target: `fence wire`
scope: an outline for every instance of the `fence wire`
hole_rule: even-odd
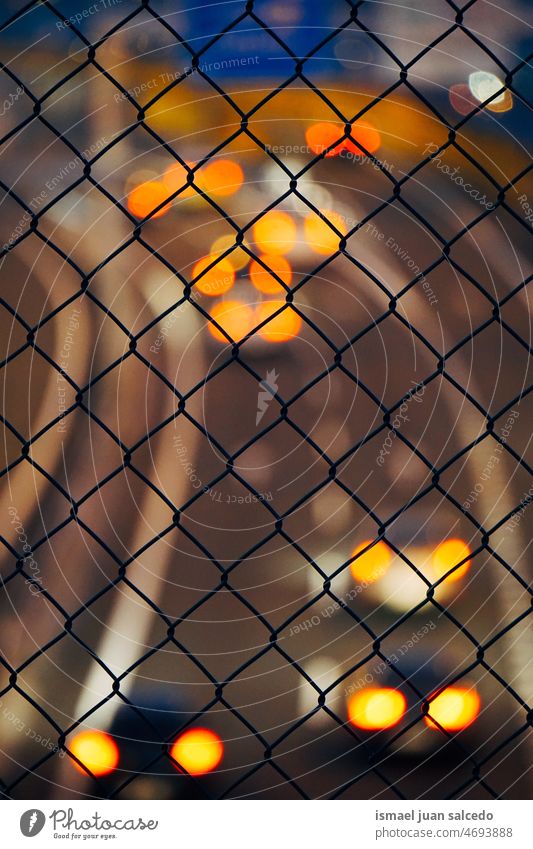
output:
[[[486,221],[506,211],[520,234],[529,235],[530,226],[511,201],[532,165],[503,181],[462,143],[463,131],[503,93],[530,107],[515,81],[532,57],[508,67],[468,23],[478,0],[461,5],[445,0],[442,13],[449,18],[443,31],[408,61],[402,62],[379,32],[368,25],[368,2],[344,2],[345,18],[325,33],[317,28],[317,44],[303,56],[297,55],[257,2],[233,3],[235,18],[198,48],[194,38],[186,38],[150,0],[129,7],[100,38],[92,42],[77,22],[69,22],[69,32],[78,38],[80,55],[74,69],[39,95],[16,70],[16,61],[0,65],[2,75],[19,88],[32,110],[0,140],[4,147],[37,124],[45,128],[63,149],[83,164],[83,173],[37,210],[4,175],[0,187],[25,218],[25,228],[3,247],[1,260],[21,254],[28,239],[39,239],[80,281],[76,291],[33,319],[8,296],[0,301],[23,340],[0,363],[5,376],[27,352],[61,376],[76,397],[36,432],[26,433],[6,416],[1,417],[8,437],[18,443],[17,455],[1,472],[5,483],[19,466],[29,466],[66,505],[69,513],[22,547],[4,534],[2,541],[9,568],[2,579],[6,599],[24,582],[47,601],[61,627],[43,644],[28,644],[24,661],[13,665],[5,652],[0,658],[5,674],[0,699],[16,694],[47,722],[54,746],[33,762],[11,764],[1,786],[5,798],[24,796],[28,780],[59,763],[77,762],[94,797],[117,797],[163,766],[182,776],[187,771],[170,753],[175,735],[217,713],[229,713],[258,744],[258,755],[243,768],[220,773],[215,785],[191,775],[190,784],[199,795],[226,798],[247,794],[248,781],[269,768],[273,787],[291,796],[347,798],[372,777],[372,795],[403,799],[408,796],[394,763],[394,754],[423,724],[430,707],[429,696],[399,657],[394,661],[384,643],[422,608],[458,630],[470,646],[468,656],[446,681],[450,687],[476,672],[487,676],[513,703],[514,727],[481,751],[439,724],[442,742],[453,748],[467,772],[446,795],[459,798],[469,792],[495,798],[503,794],[491,775],[502,757],[511,755],[530,733],[533,714],[520,688],[494,667],[493,654],[531,614],[531,606],[521,602],[485,642],[437,596],[442,581],[425,578],[390,531],[400,516],[433,493],[481,539],[469,557],[490,557],[507,581],[514,579],[519,594],[532,592],[527,580],[492,542],[497,532],[527,508],[530,498],[515,504],[493,524],[484,524],[448,490],[445,476],[477,446],[489,443],[529,476],[532,467],[499,431],[506,417],[530,394],[531,386],[513,392],[499,409],[488,409],[453,374],[448,362],[494,326],[530,356],[530,341],[509,317],[509,304],[518,302],[531,278],[518,281],[500,298],[456,259],[456,247]],[[145,234],[160,212],[192,191],[232,230],[233,242],[212,262],[213,268],[238,248],[268,272],[269,267],[248,242],[253,228],[269,212],[294,199],[328,226],[339,244],[291,287],[274,271],[273,276],[284,291],[283,303],[241,338],[233,339],[225,322],[216,320],[195,293],[205,271],[190,280]],[[289,519],[327,485],[334,485],[376,525],[375,540],[385,542],[407,570],[412,570],[427,586],[418,604],[377,628],[357,601],[350,605],[334,590],[334,577],[349,573],[354,558],[339,562],[329,574],[289,531]],[[397,425],[397,413],[411,396],[409,386],[391,403],[386,403],[366,381],[364,368],[356,374],[345,362],[355,343],[391,317],[409,333],[434,361],[434,367],[418,383],[422,391],[444,381],[476,410],[485,422],[482,431],[439,466]],[[329,357],[322,371],[285,398],[278,389],[270,392],[276,416],[233,453],[193,412],[195,398],[218,376],[238,366],[260,385],[265,377],[245,355],[250,343],[275,316],[293,312],[324,344]],[[260,138],[253,117],[295,83],[311,91],[331,111],[340,127],[338,138],[297,171]],[[218,572],[218,582],[178,617],[173,617],[130,578],[133,563],[177,529]],[[162,28],[166,38],[186,51],[191,65],[142,104],[99,57],[104,47],[143,15]],[[75,84],[87,69],[100,75],[138,114],[92,156],[75,146],[47,113],[49,103],[64,85]],[[499,68],[504,85],[482,101],[470,103],[467,112],[454,124],[417,79],[417,62],[446,49],[447,39],[458,33]],[[344,114],[333,97],[316,82],[311,61],[346,32],[356,32],[385,53],[396,69],[395,79],[354,114]],[[431,234],[440,254],[395,293],[349,247],[355,237],[393,205]],[[162,623],[165,636],[117,674],[76,627],[79,619],[116,588],[126,589]],[[234,114],[238,125],[194,165],[187,161],[175,144],[148,119],[167,94],[195,76]],[[443,351],[404,315],[403,301],[442,265],[459,275],[487,303],[488,317]],[[306,178],[341,144],[350,143],[386,180],[388,194],[360,219],[343,228],[306,195]],[[95,282],[99,274],[133,246],[159,261],[174,277],[180,297],[142,327],[131,327],[100,298]],[[168,524],[125,557],[81,516],[85,503],[126,473],[138,479],[170,511]],[[239,456],[279,428],[290,428],[325,465],[325,475],[283,511],[237,468]],[[392,170],[352,132],[358,121],[371,118],[378,105],[406,91],[445,133],[445,140],[404,172]],[[297,298],[341,256],[388,299],[387,308],[343,344],[331,338],[318,317],[301,307]],[[392,436],[426,467],[430,483],[387,516],[343,480],[342,465],[372,440]],[[220,677],[179,638],[183,624],[221,593],[228,594],[267,631],[267,639],[244,661]],[[336,605],[367,638],[370,650],[327,685],[322,687],[280,636],[284,629],[307,618],[315,604]],[[293,409],[323,378],[338,373],[375,405],[380,422],[339,455],[329,454],[293,414]],[[81,762],[68,743],[111,700],[129,709],[157,746],[142,763],[110,785]],[[139,133],[145,134],[154,150],[182,166],[187,179],[140,219],[94,175],[107,156],[121,157],[121,143]],[[214,325],[229,347],[215,368],[185,391],[144,352],[143,343],[160,323],[182,306],[196,312],[202,325]],[[89,271],[42,226],[46,215],[77,189],[89,186],[127,222],[128,237]],[[286,188],[245,224],[198,180],[198,172],[238,140],[260,151],[286,179]],[[226,467],[182,503],[175,503],[136,458],[158,435],[184,420],[217,450]],[[494,202],[452,233],[442,234],[408,193],[436,159],[453,150],[492,190]],[[67,316],[85,298],[127,338],[126,350],[83,383],[78,383],[40,340],[57,315]],[[253,679],[255,665],[269,654],[298,674],[315,693],[315,705],[273,737],[254,725],[243,706],[235,706],[226,693],[243,674]],[[161,730],[157,716],[150,718],[126,691],[125,681],[157,653],[171,650],[186,656],[204,679],[205,705]],[[235,576],[262,546],[273,541],[303,559],[321,587],[278,625],[238,587]],[[90,398],[103,380],[130,360],[159,380],[173,402],[173,409],[129,445],[94,409]],[[208,68],[210,52],[225,36],[245,25],[256,27],[293,66],[288,76],[260,93],[250,110]],[[328,697],[373,662],[381,662],[418,707],[415,714],[378,743],[370,743]],[[63,723],[24,681],[34,662],[66,643],[108,675],[108,694],[81,715]],[[260,505],[272,529],[227,564],[186,519],[192,507],[227,480],[236,482]],[[61,424],[80,414],[117,447],[121,461],[77,497],[36,458],[36,450]],[[27,562],[39,557],[75,524],[115,565],[115,575],[70,608],[59,601]],[[344,734],[344,750],[357,752],[365,761],[336,784],[311,791],[295,765],[292,773],[285,751],[303,729],[312,728],[317,715],[324,716]],[[28,3],[0,26],[4,34],[39,6],[54,25],[66,18],[50,0]]]

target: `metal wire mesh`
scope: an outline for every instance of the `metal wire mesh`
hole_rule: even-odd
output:
[[[3,426],[19,448],[1,473],[8,482],[18,466],[29,467],[65,505],[60,518],[21,547],[5,534],[1,539],[9,567],[2,580],[5,600],[24,582],[54,610],[57,632],[43,644],[27,645],[22,662],[13,665],[6,652],[0,659],[5,673],[0,699],[15,693],[45,720],[54,746],[33,762],[22,763],[3,780],[4,796],[25,795],[28,779],[56,766],[63,752],[65,764],[76,760],[90,781],[90,795],[119,797],[144,776],[173,761],[169,748],[177,732],[205,720],[213,711],[228,713],[259,746],[249,766],[223,774],[212,788],[191,777],[198,793],[226,798],[246,794],[249,780],[268,769],[274,787],[289,795],[347,797],[372,777],[371,793],[397,799],[409,796],[391,759],[393,750],[423,725],[431,694],[419,688],[400,657],[393,660],[385,643],[421,609],[447,622],[470,643],[463,662],[445,682],[450,687],[475,672],[485,674],[511,698],[514,725],[481,752],[441,726],[442,742],[454,747],[466,772],[446,794],[456,798],[470,792],[494,798],[512,791],[494,785],[493,766],[524,742],[530,732],[533,714],[520,686],[501,672],[491,653],[529,621],[528,580],[492,541],[501,529],[527,509],[530,498],[514,504],[494,522],[484,523],[450,491],[446,476],[477,446],[491,446],[530,476],[532,467],[499,431],[507,416],[528,397],[530,386],[511,392],[497,407],[483,404],[449,367],[453,357],[495,326],[529,356],[530,342],[507,309],[521,299],[531,278],[516,280],[504,295],[492,292],[457,257],[457,247],[488,219],[507,213],[521,240],[531,229],[512,199],[532,167],[528,164],[509,180],[495,174],[462,141],[467,126],[505,91],[527,106],[514,82],[531,57],[506,68],[498,56],[468,24],[475,0],[461,6],[447,0],[441,14],[448,17],[441,33],[404,63],[366,20],[367,2],[346,2],[343,17],[303,56],[297,55],[255,2],[234,3],[232,20],[198,49],[153,2],[137,3],[94,42],[76,22],[67,25],[84,52],[74,68],[41,94],[15,72],[16,63],[1,64],[1,71],[31,102],[31,111],[1,138],[4,146],[37,123],[82,165],[82,173],[37,209],[5,175],[0,186],[25,218],[23,230],[3,246],[2,259],[20,254],[29,239],[38,240],[79,280],[75,290],[33,319],[7,296],[0,301],[20,339],[0,364],[5,376],[28,351],[67,383],[73,399],[36,431],[28,432],[3,415]],[[221,374],[238,367],[264,388],[264,375],[246,355],[250,343],[272,319],[272,313],[236,340],[195,294],[203,273],[191,280],[145,233],[163,209],[192,191],[230,228],[234,240],[213,263],[221,262],[238,247],[267,271],[269,267],[248,242],[254,227],[270,211],[294,200],[326,223],[338,244],[291,287],[273,273],[285,294],[273,317],[292,311],[328,351],[323,369],[282,397],[281,390],[267,388],[275,415],[234,452],[194,412],[194,399]],[[384,541],[407,570],[414,571],[426,587],[416,606],[376,628],[356,601],[351,605],[335,589],[334,578],[349,574],[352,556],[327,571],[290,531],[290,519],[327,486],[334,486],[375,525],[375,540]],[[518,602],[488,639],[482,640],[440,600],[438,591],[445,578],[429,580],[390,533],[399,517],[433,494],[477,534],[470,558],[490,558],[498,573],[515,582]],[[440,464],[398,426],[397,414],[413,395],[409,386],[387,402],[374,391],[363,367],[355,373],[348,361],[352,347],[387,320],[399,323],[434,362],[417,384],[422,391],[444,382],[479,413],[484,426]],[[499,68],[504,85],[454,123],[419,84],[415,66],[459,32]],[[128,707],[159,743],[144,763],[109,788],[74,756],[68,739],[110,701]],[[311,91],[331,112],[340,126],[338,139],[296,171],[262,139],[254,117],[295,83]],[[136,24],[139,15],[156,24],[189,55],[190,65],[142,104],[99,57],[107,43]],[[47,114],[50,101],[65,85],[73,85],[87,69],[102,77],[137,115],[92,155],[77,148]],[[355,31],[385,53],[396,69],[395,80],[353,113],[342,112],[335,98],[316,83],[310,63],[325,48],[332,49],[344,31]],[[194,165],[186,161],[178,146],[148,120],[152,109],[193,75],[235,115],[236,127]],[[170,616],[160,597],[157,602],[130,578],[133,563],[177,530],[218,572],[218,581],[178,616]],[[136,133],[145,133],[154,149],[182,166],[187,179],[140,220],[95,174],[108,156],[122,157],[120,144]],[[402,173],[392,171],[351,130],[399,91],[408,93],[432,119],[444,140]],[[203,187],[197,172],[238,140],[259,150],[285,179],[285,188],[244,224]],[[372,163],[388,191],[361,216],[342,227],[305,193],[306,179],[340,143],[349,142]],[[331,701],[331,693],[373,662],[381,662],[416,703],[416,713],[375,748]],[[126,589],[163,624],[163,635],[118,673],[102,659],[76,623],[117,588]],[[309,617],[316,604],[335,604],[366,637],[369,650],[324,687],[280,637],[283,631]],[[161,731],[157,717],[150,720],[125,690],[125,682],[156,654],[168,651],[181,653],[195,666],[208,694],[202,707]],[[360,258],[354,240],[393,205],[431,234],[439,254],[395,291]],[[207,68],[211,49],[241,25],[256,27],[291,64],[290,74],[258,95],[252,108],[248,109]],[[320,461],[321,474],[298,498],[281,510],[238,468],[238,458],[279,428],[290,428]],[[154,494],[169,517],[165,525],[126,556],[84,519],[83,507],[96,495],[126,473]],[[220,594],[229,595],[267,634],[253,653],[220,676],[180,638],[184,623]],[[279,665],[290,667],[314,692],[315,705],[272,737],[253,724],[244,708],[227,696],[231,683],[249,675],[266,656],[274,656]],[[441,347],[404,314],[403,303],[440,266],[452,270],[485,302],[487,316],[447,347]],[[340,374],[376,407],[378,423],[339,453],[328,452],[292,411],[323,379]],[[185,390],[147,353],[145,343],[161,322],[181,308],[194,311],[203,325],[214,324],[229,346],[216,366]],[[389,436],[417,457],[427,470],[427,484],[389,514],[367,501],[342,473],[346,463],[360,454],[368,443]],[[133,246],[159,262],[175,278],[176,300],[145,322],[130,325],[105,302],[94,281]],[[108,678],[108,693],[83,713],[64,722],[23,682],[35,661],[65,644],[97,664]],[[320,316],[302,308],[298,297],[341,256],[389,303],[347,340],[332,339]],[[216,450],[225,467],[181,503],[175,503],[147,466],[136,459],[158,436],[183,420]],[[446,151],[456,154],[487,184],[494,202],[444,235],[408,192]],[[114,207],[129,229],[125,238],[90,268],[48,232],[46,215],[79,188],[95,190],[104,205]],[[80,384],[42,341],[54,320],[89,301],[126,339],[124,350]],[[319,587],[282,621],[272,624],[267,610],[252,602],[235,578],[260,549],[274,541],[282,551],[293,550],[315,576]],[[195,504],[228,481],[236,481],[261,506],[268,529],[227,563],[186,518]],[[91,398],[105,379],[132,361],[149,372],[172,401],[172,411],[152,422],[136,440],[128,441],[95,411]],[[112,441],[121,459],[74,498],[66,479],[53,474],[38,456],[38,446],[76,414],[89,418],[95,434]],[[41,577],[29,566],[74,525],[112,562],[114,570],[98,588],[68,607],[58,601],[44,573]],[[320,714],[342,731],[345,750],[362,752],[366,763],[335,784],[311,789],[287,760],[286,748]],[[27,3],[0,27],[4,33],[39,5],[54,23],[65,17],[50,1]]]

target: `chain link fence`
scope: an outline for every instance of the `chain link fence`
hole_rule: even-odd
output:
[[[2,793],[6,797],[498,798],[527,794],[531,759],[531,591],[527,533],[531,500],[528,265],[525,245],[531,226],[531,168],[521,133],[530,113],[525,86],[531,54],[499,44],[500,15],[488,36],[488,4],[441,2],[411,12],[402,6],[344,0],[326,9],[296,4],[236,2],[205,8],[187,23],[188,11],[156,2],[105,2],[72,10],[44,0],[20,6],[0,27],[7,58],[0,65],[6,94],[2,129],[4,218],[2,260],[4,462],[2,472]],[[174,742],[195,727],[215,733],[223,751],[214,769],[198,768]],[[118,752],[84,755],[77,734],[97,729],[113,739]],[[450,693],[473,713],[465,722],[435,705]]]

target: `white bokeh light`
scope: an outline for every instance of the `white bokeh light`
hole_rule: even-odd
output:
[[[498,91],[504,87],[504,83],[493,73],[485,71],[477,71],[469,74],[469,84],[470,90],[474,96],[481,102],[485,101]],[[492,100],[491,104],[502,103],[505,99],[505,92],[503,92]]]

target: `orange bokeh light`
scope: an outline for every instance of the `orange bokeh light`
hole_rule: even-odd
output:
[[[504,93],[502,101],[498,102],[498,98],[490,103],[488,103],[486,107],[489,111],[494,112],[504,112],[508,111],[513,108],[513,99],[512,95],[510,91],[506,90]]]
[[[232,160],[217,160],[210,163],[200,170],[199,175],[199,184],[204,191],[208,194],[223,196],[228,196],[233,194],[240,189],[244,181],[244,174],[240,165]]]
[[[388,569],[390,565],[392,557],[391,551],[385,542],[380,540],[363,554],[356,560],[352,562],[350,567],[352,576],[358,583],[370,584],[379,579]],[[371,544],[372,540],[366,540],[356,547],[352,553],[352,559]]]
[[[339,248],[340,237],[324,220],[314,213],[310,213],[305,219],[304,224],[304,230],[306,239],[310,247],[317,253],[327,255],[336,252]],[[343,216],[333,210],[325,209],[320,211],[331,223],[338,231],[344,235],[347,231],[346,222]]]
[[[350,722],[357,727],[366,730],[377,730],[389,728],[397,724],[404,715],[407,704],[404,695],[398,690],[391,688],[365,688],[350,698],[348,702],[348,717]]]
[[[183,186],[187,185],[188,173],[187,169],[178,162],[175,162],[164,171],[163,182],[168,190],[168,193],[172,194]],[[197,194],[192,186],[189,186],[177,196],[177,200],[190,197]],[[192,163],[186,162],[187,165],[192,169]]]
[[[216,265],[205,273],[195,284],[195,288],[203,294],[213,297],[221,295],[230,290],[234,284],[235,278],[235,271],[231,262],[226,258],[222,258],[218,260]],[[210,265],[217,259],[215,255],[211,255],[201,259],[195,264],[192,274],[193,280],[197,277]]]
[[[470,725],[478,716],[481,704],[479,695],[475,689],[469,689],[465,687],[449,687],[434,698],[429,698],[429,713],[424,718],[426,724],[432,728],[438,728],[433,719],[447,731],[458,731]]]
[[[211,311],[210,315],[218,324],[231,338],[235,342],[241,341],[248,333],[252,329],[254,322],[254,315],[253,310],[249,306],[238,300],[228,300],[216,304]],[[217,341],[229,344],[227,337],[214,325],[210,322],[208,326],[209,331]]]
[[[367,153],[373,153],[381,147],[381,136],[378,130],[370,123],[366,121],[360,121],[352,125],[350,134],[354,141],[349,138],[345,139],[344,147],[355,154],[364,155],[364,153],[354,142],[360,143]]]
[[[253,234],[255,242],[261,251],[266,254],[274,254],[278,255],[288,253],[294,246],[296,239],[296,226],[294,221],[288,213],[282,211],[270,210],[257,221],[253,227]]]
[[[319,122],[310,126],[306,131],[305,136],[307,144],[312,151],[317,155],[322,154],[328,147],[336,142],[343,134],[343,130],[332,123],[328,122]],[[338,155],[345,146],[345,139],[325,154],[326,158],[332,157]]]
[[[279,282],[255,260],[253,260],[249,270],[251,281],[255,288],[264,293],[281,295],[284,291]],[[259,257],[283,282],[286,286],[290,286],[292,279],[292,270],[290,264],[283,256],[275,254],[271,255],[264,254]]]
[[[177,763],[191,775],[202,775],[214,770],[222,760],[224,748],[222,741],[218,735],[209,729],[195,728],[186,731],[175,741],[171,749],[171,755]]]
[[[351,138],[344,138],[336,144],[334,143],[342,137],[345,128],[341,128],[330,122],[321,122],[311,125],[306,131],[306,143],[315,155],[321,154],[332,145],[336,145],[324,155],[328,158],[341,155],[344,149],[354,154],[364,156],[364,152],[355,142],[361,145],[367,153],[373,153],[381,147],[382,142],[381,135],[374,125],[367,121],[361,120],[352,125],[350,133]]]
[[[87,730],[76,735],[68,746],[73,755],[91,771],[96,777],[107,774],[115,769],[119,760],[119,750],[113,738],[104,732],[93,730]],[[78,763],[73,762],[77,770],[85,775],[87,774]]]
[[[127,204],[128,208],[132,215],[139,219],[144,219],[170,195],[169,190],[163,182],[154,180],[142,183],[133,189],[128,196]],[[162,207],[150,217],[154,219],[160,217],[168,212],[171,206],[170,203]]]
[[[288,306],[285,310],[274,317],[258,331],[259,335],[268,342],[277,343],[287,342],[297,336],[300,330],[302,323],[301,317]],[[256,323],[258,324],[264,321],[278,310],[287,304],[283,301],[273,300],[264,302],[258,306],[256,314]]]
[[[469,547],[462,539],[457,538],[453,538],[438,545],[433,553],[431,565],[433,573],[436,579],[440,578],[456,565],[471,555],[471,551]],[[462,578],[470,568],[471,562],[469,558],[457,569],[446,578],[445,582],[453,582]]]

